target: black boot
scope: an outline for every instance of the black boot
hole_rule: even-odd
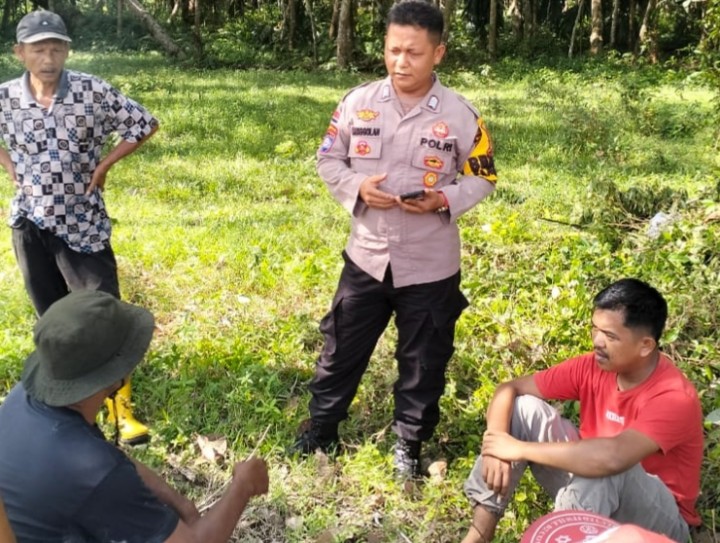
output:
[[[338,423],[321,423],[310,420],[301,425],[302,432],[298,438],[289,449],[289,454],[298,454],[301,456],[307,456],[312,454],[318,449],[327,454],[334,454],[339,446]]]
[[[400,479],[419,479],[422,477],[420,456],[422,443],[419,441],[408,440],[398,437],[394,450],[394,457],[393,462],[396,474]]]

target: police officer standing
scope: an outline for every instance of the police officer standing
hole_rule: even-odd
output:
[[[493,191],[496,179],[491,142],[479,114],[465,99],[441,85],[433,69],[444,57],[442,12],[430,3],[411,0],[396,4],[389,13],[385,45],[386,79],[356,87],[346,95],[333,115],[318,154],[317,170],[335,198],[352,215],[352,231],[343,256],[345,263],[331,308],[320,324],[326,340],[311,384],[310,423],[291,449],[305,455],[319,448],[327,452],[338,446],[338,423],[347,417],[347,411],[378,340],[394,312],[398,331],[397,358],[399,375],[394,387],[394,432],[398,435],[393,462],[400,477],[420,477],[421,443],[431,437],[439,420],[439,399],[444,390],[446,366],[453,352],[455,322],[468,303],[460,290],[460,240],[456,220]]]

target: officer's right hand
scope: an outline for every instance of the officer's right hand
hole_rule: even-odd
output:
[[[359,197],[370,207],[380,209],[388,209],[398,205],[395,197],[379,189],[378,185],[386,180],[388,173],[384,173],[367,177],[361,184],[359,190]]]
[[[236,463],[233,470],[233,479],[242,482],[243,488],[247,489],[251,496],[255,496],[267,493],[269,485],[269,480],[267,466],[264,460],[254,457],[244,461]]]

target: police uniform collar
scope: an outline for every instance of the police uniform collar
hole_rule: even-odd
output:
[[[27,107],[31,104],[36,104],[37,102],[32,93],[30,86],[30,73],[26,71],[21,80],[21,107]],[[69,91],[69,79],[67,70],[63,70],[60,76],[57,89],[54,96],[55,99],[63,100],[67,95]]]
[[[441,110],[441,102],[442,86],[438,78],[436,73],[432,73],[433,81],[433,85],[421,102],[419,106],[428,111],[435,113],[439,113]]]
[[[384,81],[381,86],[380,101],[385,102],[391,100],[395,94],[394,89],[393,89],[390,76],[388,76]]]
[[[432,73],[433,85],[426,95],[418,104],[421,108],[435,113],[439,113],[441,109],[441,100],[442,86],[438,78],[436,73]],[[390,76],[389,76],[382,82],[379,101],[386,102],[399,97],[394,90]]]

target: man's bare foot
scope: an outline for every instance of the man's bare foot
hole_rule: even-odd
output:
[[[495,529],[499,519],[498,515],[488,510],[481,506],[476,506],[474,510],[472,522],[467,534],[461,543],[491,543],[494,536]]]

